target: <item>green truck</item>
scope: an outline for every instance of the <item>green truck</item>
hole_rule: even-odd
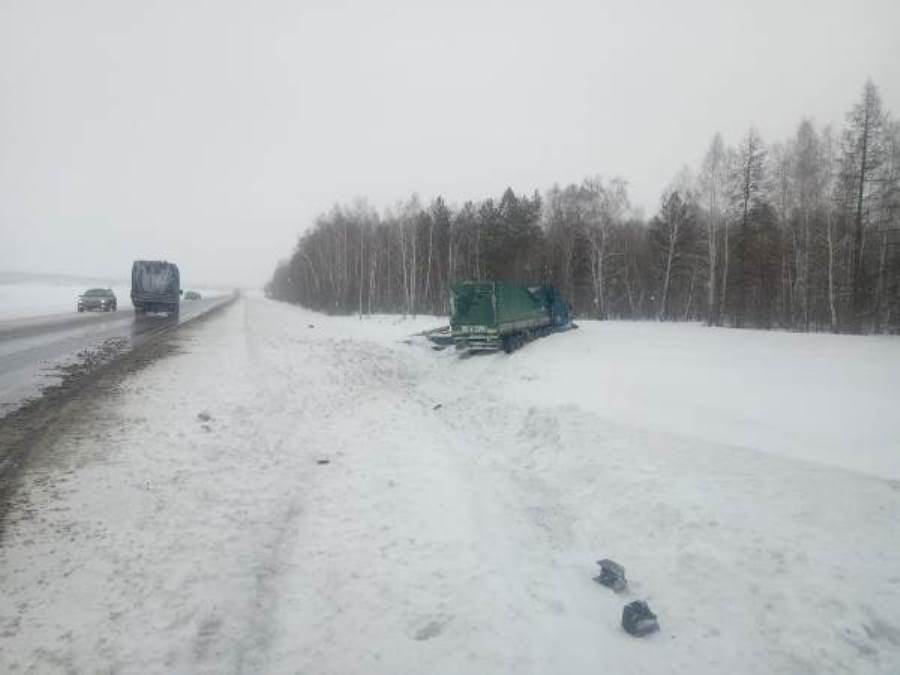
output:
[[[571,327],[571,308],[554,287],[547,285],[529,287],[503,282],[465,282],[457,284],[451,289],[451,335],[457,348],[478,351],[493,351],[501,349],[509,353],[535,338]]]

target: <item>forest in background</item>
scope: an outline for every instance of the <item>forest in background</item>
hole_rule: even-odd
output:
[[[859,333],[900,331],[900,122],[891,119],[874,84],[868,81],[839,131],[804,118],[790,139],[768,145],[752,127],[736,146],[728,146],[718,133],[712,138],[700,166],[683,168],[662,193],[657,213],[646,220],[631,208],[625,179],[595,177],[540,193],[518,194],[508,188],[500,197],[449,205],[440,195],[425,204],[416,195],[380,213],[363,200],[333,207],[301,235],[289,258],[279,264],[266,288],[267,296],[328,313],[448,313],[451,284],[465,280],[502,280],[530,284],[551,282],[571,301],[578,316],[601,319],[701,320],[713,325]]]

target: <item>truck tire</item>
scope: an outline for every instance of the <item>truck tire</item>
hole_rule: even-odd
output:
[[[526,335],[522,332],[511,334],[503,338],[502,346],[504,351],[509,354],[523,346],[526,341]]]

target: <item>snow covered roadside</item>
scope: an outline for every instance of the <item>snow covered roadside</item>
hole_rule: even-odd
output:
[[[897,672],[900,660],[900,484],[891,481],[890,458],[873,456],[871,475],[813,462],[817,440],[803,397],[849,384],[848,402],[886,399],[895,409],[900,393],[883,390],[877,377],[853,377],[825,360],[810,381],[779,368],[760,378],[757,360],[727,359],[729,332],[647,324],[594,324],[535,343],[514,354],[458,359],[452,351],[433,352],[422,339],[403,340],[431,320],[329,318],[259,299],[247,299],[209,322],[183,330],[183,353],[148,367],[98,408],[98,419],[58,443],[50,461],[30,468],[23,507],[13,515],[0,549],[0,671],[53,672],[549,673]],[[660,616],[662,632],[643,641],[628,637],[618,626],[623,603],[645,597]],[[770,391],[780,394],[778,424],[757,430],[765,405],[736,420],[731,382],[745,383],[743,401]],[[634,590],[622,597],[592,583],[595,559],[608,556],[625,564]],[[676,388],[677,355],[693,359],[708,386]],[[858,437],[829,420],[841,432],[824,460],[844,465],[853,454],[841,441]],[[875,339],[831,347],[853,364]],[[886,346],[879,365],[897,379],[900,355]],[[880,442],[891,438],[891,419],[864,431]],[[768,352],[781,365],[793,348],[775,344]],[[694,428],[677,414],[686,410],[710,423]],[[702,353],[690,349],[710,334]]]

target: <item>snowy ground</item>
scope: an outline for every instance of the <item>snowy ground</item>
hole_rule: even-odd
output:
[[[899,420],[900,340],[703,329],[699,326],[584,322],[581,329],[535,342],[516,354],[461,358],[406,336],[434,320],[329,318],[252,297],[205,323],[183,329],[183,352],[128,378],[117,393],[95,403],[97,416],[63,437],[29,471],[0,549],[0,670],[5,672],[538,673],[897,673],[900,665],[900,424]],[[623,604],[643,597],[659,615],[662,632],[646,639],[631,638],[618,627]],[[611,557],[626,565],[632,591],[620,596],[590,581],[600,557]]]
[[[104,279],[86,280],[81,282],[68,279],[54,280],[50,278],[43,280],[22,279],[17,281],[14,276],[7,274],[0,278],[0,320],[31,317],[68,312],[75,312],[77,297],[89,288],[99,287],[112,289],[116,295],[120,309],[131,308],[130,289],[128,282]],[[226,290],[184,287],[198,290],[204,297],[225,294]]]

